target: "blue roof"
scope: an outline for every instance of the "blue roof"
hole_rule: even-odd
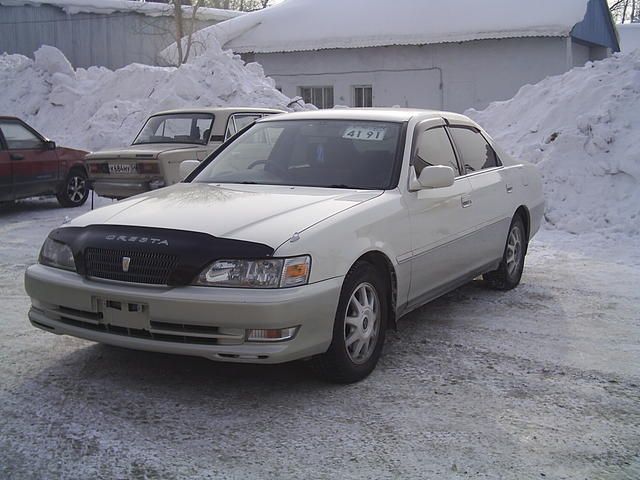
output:
[[[620,52],[620,46],[617,31],[606,0],[589,0],[585,17],[581,22],[575,25],[571,32],[571,36],[579,42],[597,46],[607,47],[616,52]]]

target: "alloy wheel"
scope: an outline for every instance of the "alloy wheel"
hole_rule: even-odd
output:
[[[369,283],[361,283],[356,287],[349,300],[346,310],[344,336],[346,351],[351,361],[356,364],[363,364],[369,359],[375,350],[380,329],[380,302],[375,288]]]
[[[523,251],[522,234],[519,227],[515,225],[510,232],[507,244],[506,259],[507,270],[509,275],[512,277],[520,266],[523,258]]]

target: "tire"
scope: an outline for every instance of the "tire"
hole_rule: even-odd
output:
[[[83,170],[75,168],[71,170],[67,176],[62,186],[56,196],[58,201],[62,207],[79,207],[85,203],[89,194],[89,188],[87,182],[87,175]]]
[[[489,287],[498,290],[507,291],[512,289],[519,285],[523,272],[528,242],[525,226],[521,216],[517,214],[512,221],[510,226],[506,244],[501,262],[497,270],[484,274],[483,279]]]
[[[385,337],[388,318],[389,287],[382,274],[369,262],[358,262],[345,277],[335,318],[332,342],[327,352],[312,359],[311,364],[316,373],[322,378],[334,383],[347,384],[357,382],[367,377],[374,369],[380,357]]]

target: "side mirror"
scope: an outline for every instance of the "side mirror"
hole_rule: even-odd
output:
[[[196,160],[185,160],[180,163],[179,168],[179,177],[183,180],[195,170],[200,164],[200,162]]]
[[[411,175],[412,175],[410,190],[415,191],[423,189],[429,189],[444,188],[452,186],[455,181],[455,173],[452,167],[446,166],[439,165],[435,166],[425,167],[417,179],[415,177],[415,170],[412,169]]]
[[[50,140],[46,140],[44,143],[44,149],[47,150],[54,150],[58,147],[57,146],[55,142]]]

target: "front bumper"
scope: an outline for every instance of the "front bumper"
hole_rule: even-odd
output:
[[[326,352],[332,339],[333,325],[343,278],[338,278],[290,289],[258,290],[204,287],[156,287],[86,279],[75,273],[35,264],[26,270],[25,287],[32,300],[29,318],[33,325],[44,330],[128,348],[176,354],[197,356],[223,361],[253,363],[282,363]],[[266,343],[246,342],[245,329],[279,329],[300,326],[294,338],[286,341]]]

